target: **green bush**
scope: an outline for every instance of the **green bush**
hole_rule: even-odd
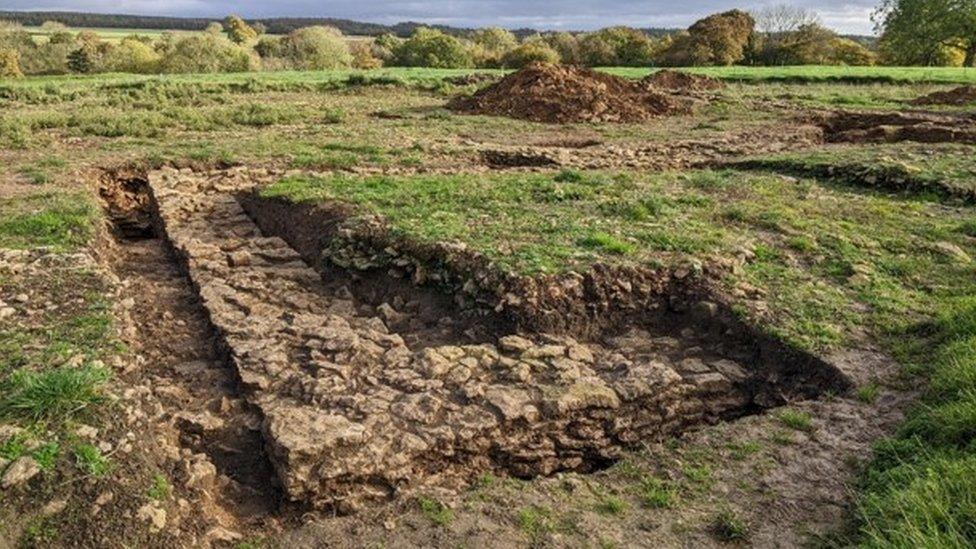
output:
[[[160,68],[163,73],[198,73],[243,72],[257,69],[259,64],[256,56],[251,51],[232,42],[226,38],[209,33],[199,33],[163,41],[158,49],[163,50]]]
[[[102,61],[102,69],[109,72],[121,72],[150,74],[159,71],[160,55],[150,46],[135,38],[127,37],[109,51]]]
[[[410,66],[436,68],[466,68],[471,66],[472,62],[469,52],[461,41],[438,30],[420,27],[413,34],[410,38],[397,46],[394,52],[395,64],[401,66]]]
[[[281,43],[281,56],[286,59],[292,68],[307,70],[317,70],[343,68],[351,66],[353,59],[348,45],[341,32],[334,28],[321,26],[312,26],[298,29],[289,34]]]
[[[504,57],[502,63],[504,67],[511,68],[521,68],[533,63],[544,63],[555,64],[561,62],[561,57],[558,52],[546,43],[540,40],[534,40],[523,44],[508,52]]]

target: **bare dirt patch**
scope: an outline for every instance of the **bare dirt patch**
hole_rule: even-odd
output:
[[[448,108],[462,113],[495,115],[548,123],[593,122],[639,122],[657,117],[691,112],[689,102],[665,93],[649,89],[640,83],[583,68],[536,64],[509,75],[497,83],[478,91],[472,96],[457,97],[449,102]]]
[[[976,102],[976,86],[969,85],[955,88],[950,90],[934,92],[930,94],[914,99],[911,103],[915,105],[965,105],[971,103]]]
[[[850,142],[855,143],[912,141],[928,143],[946,142],[963,143],[976,143],[976,120],[970,115],[958,115],[917,112],[836,112],[820,120],[827,142]]]

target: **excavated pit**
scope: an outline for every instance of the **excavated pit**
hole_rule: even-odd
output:
[[[424,265],[403,255],[390,263],[377,263],[335,247],[336,236],[357,239],[349,207],[309,208],[262,199],[253,191],[273,177],[240,169],[208,173],[166,169],[149,174],[149,209],[158,235],[164,236],[196,292],[226,362],[238,379],[237,391],[258,421],[266,455],[274,467],[275,481],[286,500],[344,512],[426,486],[459,487],[489,470],[527,478],[564,470],[593,471],[614,462],[626,448],[650,439],[661,439],[697,425],[736,417],[793,399],[815,397],[827,390],[842,390],[850,384],[836,368],[744,326],[722,305],[671,280],[639,286],[625,315],[612,313],[621,304],[611,299],[594,308],[581,301],[561,311],[580,317],[566,324],[526,307],[490,307],[476,288],[445,292],[452,280],[437,269],[452,265]],[[361,248],[389,249],[389,242],[360,240]],[[591,292],[607,294],[598,276],[590,275]]]
[[[821,119],[819,123],[824,132],[825,141],[835,143],[843,142],[854,143],[912,141],[926,143],[950,142],[976,144],[976,116],[965,114],[933,113],[913,111],[911,112],[837,112]]]

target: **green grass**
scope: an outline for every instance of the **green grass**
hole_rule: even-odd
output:
[[[599,514],[607,516],[616,516],[624,514],[627,511],[628,507],[627,503],[622,499],[620,497],[609,494],[605,494],[600,497],[595,509]]]
[[[162,501],[167,499],[170,495],[172,491],[172,487],[167,478],[163,475],[157,472],[153,477],[151,486],[147,491],[147,496],[154,501]]]
[[[417,499],[422,514],[433,524],[437,526],[447,526],[453,521],[453,511],[443,503],[433,498],[426,496],[422,496]]]
[[[104,477],[111,471],[112,465],[109,459],[96,447],[90,444],[79,444],[74,447],[73,451],[77,467],[85,474],[94,477]]]
[[[812,417],[808,412],[786,408],[780,411],[775,414],[776,419],[785,426],[791,429],[808,432],[813,430]]]
[[[649,508],[655,509],[660,508],[670,508],[676,503],[678,495],[678,489],[669,482],[650,476],[645,476],[641,480],[637,488],[638,495],[643,505]]]
[[[102,367],[88,365],[79,367],[60,367],[44,371],[16,370],[0,383],[0,418],[9,419],[24,419],[30,421],[54,420],[61,421],[74,416],[99,403],[104,398],[101,389],[110,376],[109,371]]]
[[[801,176],[827,177],[853,186],[873,188],[895,192],[905,191],[918,196],[932,195],[960,199],[970,203],[976,202],[976,155],[972,155],[972,147],[949,143],[924,144],[914,143],[898,143],[864,146],[852,146],[842,145],[825,147],[818,150],[774,155],[737,162],[736,166],[773,170]]]
[[[732,81],[755,83],[782,82],[801,83],[805,84],[831,82],[854,83],[911,84],[926,83],[964,84],[976,82],[976,68],[928,67],[863,67],[841,66],[794,66],[756,67],[692,67],[680,69],[686,71]],[[622,76],[633,78],[643,77],[654,70],[641,68],[608,68],[603,70]]]
[[[555,530],[555,523],[553,519],[551,509],[542,506],[532,505],[519,510],[516,517],[519,527],[522,531],[529,539],[532,545],[539,544],[545,536]]]
[[[973,519],[976,514],[976,366],[976,295],[958,298],[956,304],[939,316],[932,340],[918,342],[908,358],[921,371],[930,374],[931,384],[921,404],[912,410],[896,437],[877,445],[874,460],[867,473],[857,512],[863,544],[870,547],[970,547],[976,544],[976,528]]]
[[[73,194],[53,193],[32,196],[28,198],[0,198],[0,247],[26,249],[48,246],[58,251],[67,251],[86,244],[93,233],[94,225],[98,212],[86,196]]]
[[[749,538],[749,525],[739,515],[729,508],[724,508],[712,518],[712,529],[715,534],[720,540],[728,542],[743,542]]]

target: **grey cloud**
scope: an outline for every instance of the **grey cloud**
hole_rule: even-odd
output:
[[[218,18],[228,13],[238,13],[247,17],[304,16],[336,17],[385,23],[393,23],[407,20],[463,26],[500,25],[511,28],[526,27],[585,30],[616,24],[644,27],[684,27],[706,14],[734,8],[755,9],[767,4],[783,3],[777,0],[687,0],[680,2],[645,0],[600,1],[570,0],[545,1],[541,0],[442,0],[397,2],[374,0],[342,0],[334,1],[290,0],[271,2],[264,0],[247,0],[240,2],[229,2],[218,0],[63,0],[51,2],[42,0],[0,0],[0,9],[54,10],[206,17]],[[865,34],[871,32],[870,15],[878,0],[798,0],[790,3],[817,11],[826,25],[839,31]]]

